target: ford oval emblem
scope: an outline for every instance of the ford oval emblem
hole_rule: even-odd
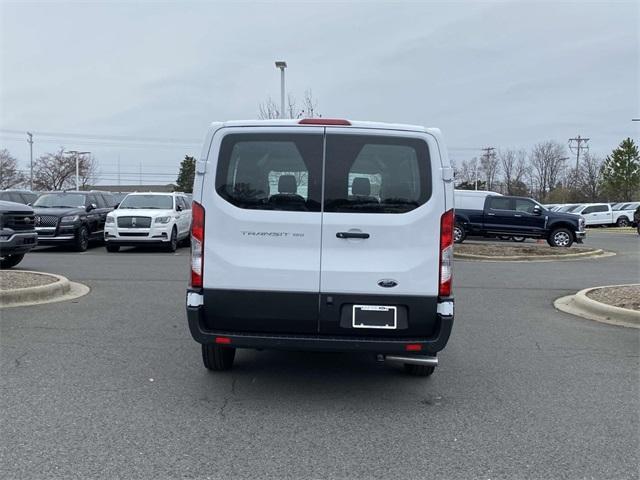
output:
[[[398,285],[398,284],[399,283],[392,279],[383,279],[379,281],[378,282],[378,286],[385,288],[392,288]]]

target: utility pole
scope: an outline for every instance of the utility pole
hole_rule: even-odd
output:
[[[79,166],[80,156],[82,155],[91,154],[91,152],[89,151],[80,152],[78,151],[68,151],[66,152],[62,152],[64,153],[73,154],[75,158],[75,175],[76,191],[80,191],[79,180]]]
[[[30,151],[30,190],[33,191],[33,138],[33,134],[29,132],[27,132],[28,139],[27,142],[29,143]]]
[[[587,144],[590,139],[588,138],[583,138],[579,135],[576,137],[568,139],[568,145],[571,152],[576,153],[576,171],[579,167],[580,154],[582,150],[588,151],[589,147]]]
[[[488,160],[491,157],[495,154],[495,147],[486,147],[482,149],[485,152],[482,157]],[[475,190],[479,189],[478,188],[478,166],[476,162],[476,171]],[[489,184],[486,188],[490,188]]]
[[[276,61],[275,66],[281,70],[281,108],[279,118],[285,118],[285,70],[288,64],[284,61]]]
[[[119,188],[121,184],[120,181],[120,154],[118,154],[117,161],[117,176],[118,186]]]

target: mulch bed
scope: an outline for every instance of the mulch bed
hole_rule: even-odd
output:
[[[593,300],[613,306],[633,310],[640,311],[640,285],[633,285],[629,286],[620,286],[600,288],[587,292],[587,297]]]
[[[0,290],[10,290],[45,285],[53,283],[57,281],[57,278],[51,276],[18,271],[2,270],[0,273]]]
[[[573,246],[569,248],[551,247],[547,244],[536,244],[528,243],[518,244],[502,242],[498,243],[482,242],[484,243],[464,242],[466,243],[454,245],[454,252],[458,253],[499,257],[506,256],[533,256],[542,255],[546,256],[550,255],[561,256],[569,254],[588,252],[592,252],[598,249],[580,246]]]

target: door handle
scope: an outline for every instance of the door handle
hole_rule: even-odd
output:
[[[487,213],[488,216],[495,216],[495,213]]]
[[[367,239],[371,236],[367,233],[353,232],[337,232],[335,237],[342,239],[354,238],[361,239]]]
[[[523,216],[520,214],[514,214],[514,217],[518,217],[519,218]]]

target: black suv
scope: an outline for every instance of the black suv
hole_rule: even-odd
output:
[[[39,194],[27,190],[10,189],[6,190],[0,191],[0,200],[12,202],[21,203],[27,205],[32,204],[37,198]]]
[[[4,201],[0,201],[0,268],[5,269],[11,268],[19,263],[27,252],[37,245],[37,234],[34,227],[34,214],[33,209],[25,205],[19,203]]]
[[[38,244],[43,245],[71,244],[76,251],[86,251],[91,240],[98,240],[103,241],[103,232],[107,214],[114,209],[115,201],[109,192],[61,191],[42,194],[33,204],[35,215],[35,223],[38,234]]]

